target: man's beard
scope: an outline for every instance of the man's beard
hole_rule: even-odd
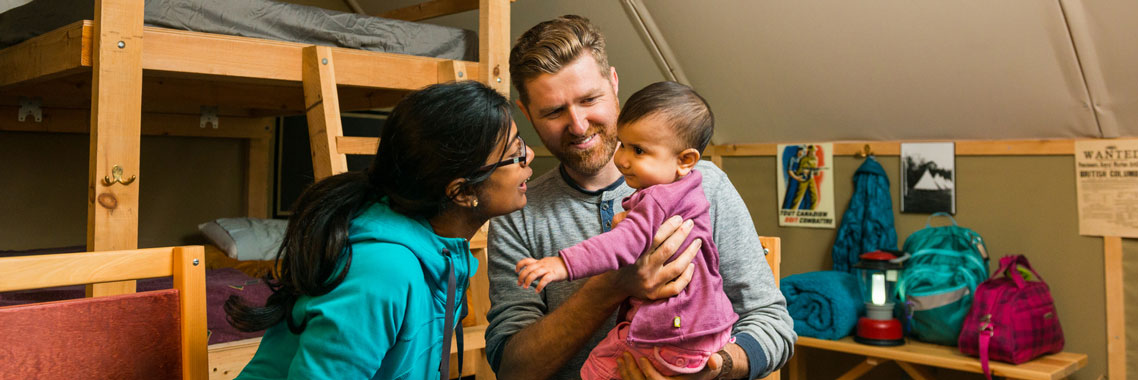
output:
[[[597,144],[586,150],[569,149],[570,140],[564,140],[563,145],[560,149],[550,152],[571,170],[584,175],[592,175],[598,173],[613,157],[617,144],[617,138],[615,133],[605,134],[602,126],[592,125],[585,135],[595,135],[599,140]]]

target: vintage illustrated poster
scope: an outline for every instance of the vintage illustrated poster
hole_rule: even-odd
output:
[[[934,143],[902,143],[900,151],[901,157],[901,213],[930,213],[941,212],[956,213],[955,194],[955,144],[951,142],[938,142]]]
[[[785,226],[823,228],[834,228],[836,219],[834,210],[832,161],[833,143],[809,143],[805,144],[778,145],[777,158],[779,165],[777,178],[779,209],[779,226]]]
[[[1138,238],[1138,140],[1093,140],[1075,141],[1075,167],[1080,234],[1092,236],[1115,236]]]

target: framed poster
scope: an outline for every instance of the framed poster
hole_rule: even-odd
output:
[[[901,213],[930,213],[941,212],[956,213],[955,194],[955,145],[951,142],[942,143],[901,143]]]
[[[823,228],[835,228],[835,216],[833,194],[832,143],[809,143],[804,144],[778,145],[778,158],[779,168],[777,176],[779,211],[779,226]]]

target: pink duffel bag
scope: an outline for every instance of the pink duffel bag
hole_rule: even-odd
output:
[[[1022,363],[1043,355],[1061,352],[1064,345],[1064,337],[1048,286],[1023,255],[1001,257],[999,269],[992,276],[977,287],[972,307],[964,322],[958,342],[959,350],[965,354],[979,357],[984,374],[990,379],[989,359],[1017,364]],[[1025,280],[1019,267],[1026,268],[1035,277],[1033,281]]]

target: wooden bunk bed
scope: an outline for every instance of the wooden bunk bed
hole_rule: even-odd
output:
[[[342,137],[340,111],[389,107],[406,93],[430,84],[455,80],[479,80],[508,96],[509,6],[509,0],[435,0],[385,13],[385,17],[414,21],[475,9],[479,10],[478,61],[462,61],[368,51],[144,26],[144,2],[135,0],[94,0],[94,19],[79,21],[0,50],[0,127],[0,131],[90,133],[87,251],[127,250],[137,248],[139,183],[145,179],[138,177],[140,136],[144,134],[248,139],[247,201],[248,216],[268,216],[269,151],[274,116],[305,113],[308,119],[315,176],[321,178],[347,170],[345,154],[374,154],[378,139]],[[484,268],[472,292],[466,337],[465,368],[453,370],[452,375],[477,374],[479,379],[494,378],[485,361],[483,334],[489,305]],[[254,353],[260,338],[210,346],[210,378],[233,378]],[[88,285],[91,297],[135,292],[134,281]],[[480,259],[485,260],[485,232],[471,244]]]

